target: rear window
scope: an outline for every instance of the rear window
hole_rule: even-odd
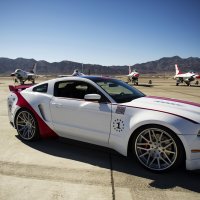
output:
[[[48,89],[48,84],[46,84],[48,83],[44,84],[34,87],[33,90],[35,92],[46,93]]]

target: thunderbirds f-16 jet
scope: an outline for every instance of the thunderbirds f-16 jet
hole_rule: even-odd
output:
[[[184,82],[189,86],[191,82],[195,80],[196,79],[200,79],[200,75],[196,73],[192,72],[182,73],[181,72],[177,64],[175,64],[176,76],[175,74],[174,79],[176,79],[176,86],[180,85],[179,84]]]
[[[65,77],[78,76],[84,76],[86,75],[81,72],[80,73],[78,69],[75,69],[73,73],[70,75],[63,75],[65,74],[61,75],[58,75],[58,77]]]
[[[132,71],[130,65],[129,68],[129,74],[127,75],[128,77],[128,81],[134,83],[135,85],[139,85],[138,84],[139,73],[135,70]]]
[[[18,82],[19,79],[20,84],[24,84],[25,81],[31,81],[34,85],[35,81],[36,77],[37,77],[36,72],[36,67],[37,63],[36,62],[33,66],[32,70],[29,72],[25,71],[21,69],[16,69],[15,72],[11,73],[11,76],[15,76],[15,82]]]

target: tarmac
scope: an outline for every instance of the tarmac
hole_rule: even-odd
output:
[[[148,199],[159,200],[167,200],[171,199],[182,200],[200,200],[200,170],[192,171],[186,171],[183,167],[167,173],[161,174],[153,173],[145,169],[133,159],[127,158],[122,156],[116,152],[105,148],[69,140],[58,139],[56,140],[42,140],[35,142],[22,142],[17,136],[17,132],[9,123],[7,112],[7,96],[9,92],[8,85],[13,83],[12,79],[0,77],[0,132],[1,136],[0,143],[0,200],[23,200],[30,199],[53,200],[60,200],[64,199],[69,200],[94,200],[144,200]],[[135,86],[147,95],[168,97],[181,99],[200,103],[200,87],[196,86],[175,86],[175,81],[170,79],[152,78],[152,85],[148,85],[148,78],[141,79],[139,81],[139,86]]]

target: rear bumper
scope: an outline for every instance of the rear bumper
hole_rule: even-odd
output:
[[[14,125],[14,123],[12,122],[9,123],[15,128]]]

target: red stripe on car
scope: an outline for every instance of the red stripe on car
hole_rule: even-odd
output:
[[[32,107],[19,92],[15,92],[16,96],[17,94],[18,100],[17,105],[22,108],[25,108],[31,111],[34,115],[38,123],[38,124],[40,135],[42,138],[57,137],[59,136],[47,125],[37,113]]]
[[[163,100],[172,101],[173,102],[182,103],[194,106],[200,107],[200,104],[198,103],[191,102],[183,100],[174,99],[165,97],[150,96],[145,96],[148,98],[156,99]]]

